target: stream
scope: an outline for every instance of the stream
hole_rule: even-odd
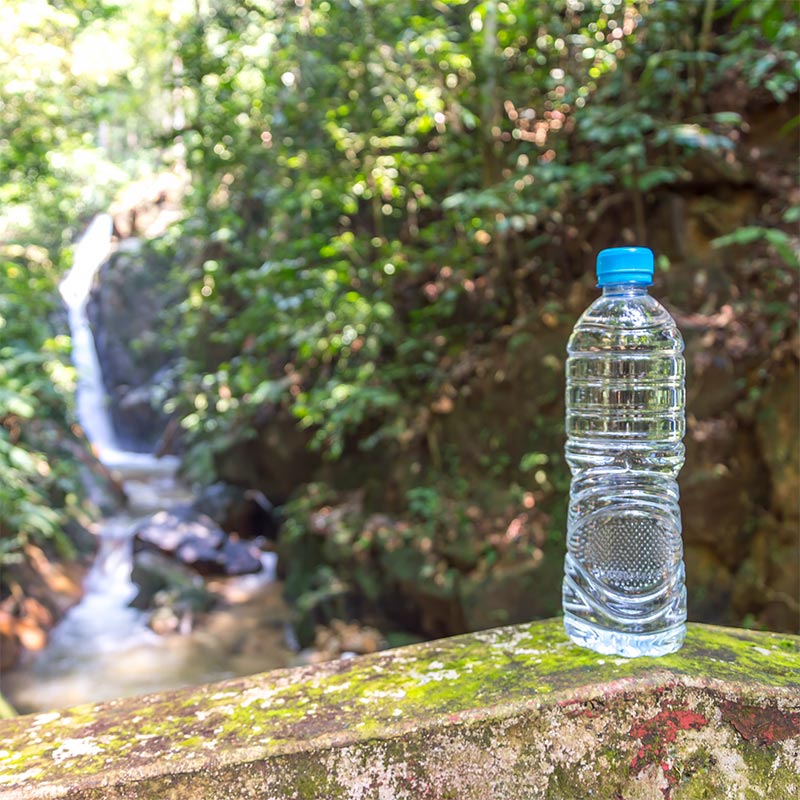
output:
[[[126,509],[98,521],[91,530],[98,538],[97,555],[84,580],[84,596],[51,631],[47,645],[37,653],[27,653],[16,668],[3,674],[3,691],[19,712],[30,713],[218,680],[288,666],[295,659],[288,612],[275,579],[275,554],[261,553],[262,571],[253,574],[206,580],[206,587],[220,598],[211,611],[195,619],[183,617],[176,632],[160,636],[149,627],[150,614],[129,605],[139,592],[131,577],[134,563],[134,535],[138,525],[152,514],[193,500],[192,491],[178,477],[179,458],[124,450],[118,445],[107,402],[101,369],[85,309],[96,273],[111,253],[112,219],[105,213],[95,218],[74,249],[74,266],[59,287],[69,313],[73,361],[78,377],[76,402],[78,418],[100,461],[114,473],[129,499]]]

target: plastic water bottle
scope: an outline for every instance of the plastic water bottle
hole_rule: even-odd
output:
[[[564,624],[569,637],[577,644],[601,653],[627,656],[658,656],[679,650],[685,635],[686,601],[677,475],[684,461],[685,406],[683,340],[671,315],[647,292],[653,276],[653,253],[645,247],[603,249],[597,257],[598,285],[604,293],[580,316],[568,343],[566,406],[566,458],[572,474],[563,596]]]

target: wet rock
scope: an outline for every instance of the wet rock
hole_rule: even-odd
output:
[[[197,617],[213,608],[217,599],[214,594],[208,591],[202,585],[160,591],[154,598],[155,608],[148,622],[149,626],[157,633],[164,635],[175,633],[186,635],[192,631]]]
[[[163,636],[178,632],[181,627],[182,619],[173,609],[165,606],[156,609],[152,614],[148,622],[149,627],[156,633]]]
[[[222,560],[222,566],[225,573],[230,576],[248,574],[259,572],[263,568],[259,555],[260,551],[256,546],[232,539],[228,539],[223,545],[221,554]]]
[[[205,514],[216,521],[226,531],[247,538],[262,536],[272,540],[277,536],[278,525],[272,504],[262,492],[219,481],[201,490],[194,505],[198,512]]]
[[[151,386],[130,386],[123,384],[114,388],[112,396],[116,399],[116,412],[115,419],[124,421],[121,425],[125,432],[127,443],[135,446],[139,443],[146,443],[150,446],[153,441],[152,433],[155,428],[165,427],[166,423],[158,409],[156,400]],[[159,382],[155,377],[154,382]]]
[[[191,541],[196,547],[198,542],[202,542],[215,551],[222,546],[226,537],[224,532],[210,517],[196,512],[188,505],[181,505],[168,510],[162,510],[153,515],[136,531],[135,540],[137,547],[156,549],[168,554],[176,553],[182,544]]]
[[[203,576],[230,576],[254,573],[261,571],[260,549],[256,543],[245,543],[236,538],[229,538],[214,520],[187,504],[159,512],[151,516],[136,532],[135,543],[137,550],[150,550],[172,557],[176,563],[184,564]]]
[[[205,575],[212,575],[224,572],[224,558],[222,553],[213,542],[198,536],[190,535],[181,542],[175,552],[175,556],[178,560]]]
[[[202,580],[193,570],[160,552],[151,550],[143,550],[135,555],[131,578],[132,582],[138,587],[138,593],[129,605],[140,610],[145,610],[155,607],[155,597],[162,591],[200,589],[204,586]]]
[[[130,605],[144,611],[152,611],[148,624],[156,632],[162,635],[178,632],[187,634],[191,629],[196,616],[213,608],[219,598],[207,588],[201,576],[188,566],[161,552],[147,550],[136,553],[132,573],[132,581],[140,589]]]
[[[217,600],[216,596],[211,592],[205,589],[204,585],[191,587],[171,594],[168,599],[171,606],[182,612],[188,611],[194,613],[203,613],[211,609],[216,604]]]
[[[262,570],[259,548],[255,545],[231,539],[225,540],[219,550],[212,547],[207,541],[191,537],[180,545],[175,556],[183,563],[191,567],[201,574],[209,576],[213,575],[217,576],[221,575],[232,576],[256,573]]]

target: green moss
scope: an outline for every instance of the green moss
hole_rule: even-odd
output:
[[[661,659],[625,659],[601,656],[570,644],[558,619],[415,645],[359,659],[229,681],[214,685],[74,709],[59,714],[20,718],[0,724],[0,733],[7,743],[0,752],[0,774],[11,776],[38,768],[37,780],[87,779],[103,773],[126,781],[172,764],[190,770],[213,765],[219,769],[308,750],[336,752],[343,746],[367,747],[369,742],[402,743],[429,730],[471,730],[480,753],[491,749],[495,728],[500,724],[515,741],[531,735],[517,719],[527,719],[532,709],[566,703],[566,713],[591,720],[601,716],[622,732],[630,729],[629,705],[619,699],[620,686],[629,686],[631,692],[669,693],[676,703],[693,687],[707,691],[735,692],[742,702],[761,705],[765,691],[776,693],[800,686],[800,641],[791,637],[690,625],[684,649]],[[675,773],[686,786],[703,785],[703,770],[716,775],[712,762],[699,753]],[[568,770],[552,778],[568,794],[577,775]],[[604,751],[606,761],[619,765],[619,745],[612,741]],[[327,770],[303,772],[301,779],[310,783],[327,780]],[[774,755],[764,755],[764,769],[774,761]],[[333,782],[325,796],[336,797]]]

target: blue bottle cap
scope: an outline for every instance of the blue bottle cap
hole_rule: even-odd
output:
[[[596,264],[598,286],[602,287],[614,284],[632,283],[642,285],[651,285],[654,272],[654,254],[649,248],[641,247],[618,247],[601,250],[598,254]]]

